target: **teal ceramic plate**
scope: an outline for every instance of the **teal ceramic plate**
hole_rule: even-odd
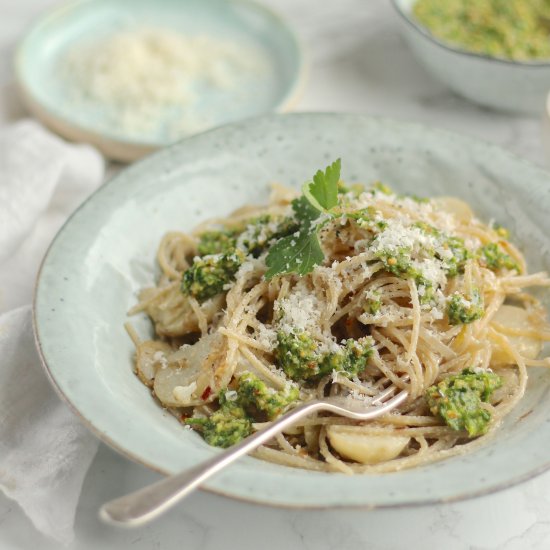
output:
[[[550,219],[547,214],[550,203],[550,175],[497,147],[473,139],[417,125],[355,115],[304,114],[296,115],[274,115],[230,125],[193,137],[135,164],[110,181],[85,202],[60,231],[45,258],[37,284],[35,303],[36,336],[45,367],[58,391],[96,435],[128,457],[161,472],[172,473],[188,468],[218,453],[195,433],[184,429],[175,418],[161,409],[132,371],[133,346],[124,329],[127,311],[136,301],[136,291],[153,281],[156,248],[161,237],[167,230],[188,230],[207,217],[223,216],[244,203],[257,203],[267,200],[269,182],[280,181],[298,188],[315,170],[337,157],[342,157],[344,179],[368,182],[379,179],[401,191],[424,195],[452,194],[470,202],[485,221],[493,218],[506,224],[527,256],[531,270],[550,269]],[[455,500],[495,491],[522,481],[550,467],[550,371],[531,367],[527,395],[505,421],[494,438],[471,454],[392,474],[350,476],[302,471],[246,457],[207,483],[207,489],[230,496],[274,505],[314,507],[337,506],[385,507]],[[144,336],[152,329],[145,318],[136,317],[137,328]]]
[[[69,138],[93,143],[109,156],[121,160],[131,160],[197,131],[232,121],[278,110],[287,110],[296,99],[304,77],[302,53],[295,35],[278,16],[261,5],[248,0],[76,0],[43,16],[29,31],[19,46],[16,56],[16,72],[23,96],[32,112],[55,130]],[[162,29],[188,40],[183,53],[173,46],[176,42],[161,46],[171,55],[178,55],[177,64],[187,68],[178,78],[178,86],[184,90],[180,103],[159,110],[149,109],[136,118],[143,106],[134,101],[128,113],[122,116],[120,107],[109,107],[108,101],[98,101],[97,97],[112,98],[113,78],[91,81],[85,67],[78,63],[69,70],[67,60],[77,51],[97,49],[108,44],[115,32],[149,31]],[[123,56],[119,59],[117,74],[125,74],[137,63],[143,64],[148,53],[126,40]],[[153,71],[143,87],[143,97],[166,94],[166,86],[160,87]],[[204,70],[205,50],[219,60]],[[190,49],[195,60],[202,59],[196,72],[192,71],[193,64],[184,53]],[[141,65],[147,71],[153,69],[148,65]],[[89,99],[91,88],[95,96]]]

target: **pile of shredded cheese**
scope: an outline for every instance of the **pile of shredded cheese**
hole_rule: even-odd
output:
[[[122,132],[139,138],[141,134],[154,132],[162,124],[162,132],[171,139],[206,128],[212,122],[192,111],[205,91],[234,92],[241,78],[253,75],[261,75],[266,65],[261,52],[247,45],[206,35],[187,36],[166,28],[140,27],[120,31],[103,40],[87,41],[78,44],[59,60],[59,71],[63,85],[74,107],[101,109],[108,123]]]

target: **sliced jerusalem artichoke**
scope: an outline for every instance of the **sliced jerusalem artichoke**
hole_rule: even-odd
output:
[[[192,368],[186,367],[169,366],[159,370],[154,381],[154,389],[156,397],[167,407],[178,407],[185,406],[196,399],[192,400],[192,396],[196,388],[196,378],[198,373]]]
[[[396,458],[403,451],[410,441],[410,437],[383,435],[364,435],[362,426],[329,426],[327,429],[328,438],[332,447],[343,457],[364,464],[375,464]]]
[[[138,345],[136,353],[136,372],[141,381],[146,385],[151,387],[157,370],[162,365],[165,360],[166,355],[172,354],[172,348],[167,343],[160,341],[153,341],[149,340],[143,342]]]
[[[150,300],[145,308],[145,312],[149,315],[155,324],[155,330],[160,337],[175,337],[182,336],[199,329],[197,317],[190,304],[188,297],[181,292],[179,281],[163,289],[146,289],[139,297],[144,301]],[[224,295],[220,294],[200,304],[200,308],[209,324],[215,316],[223,307]],[[157,293],[156,297],[151,293]]]
[[[220,389],[228,385],[233,375],[233,369],[224,368],[227,351],[226,340],[224,336],[218,333],[209,335],[210,339],[205,341],[205,348],[208,348],[208,353],[203,360],[203,366],[201,374],[197,377],[197,395],[209,394],[210,392],[215,393]],[[205,339],[207,337],[202,337],[201,341]]]
[[[188,406],[199,401],[205,389],[198,379],[203,370],[205,365],[217,359],[224,336],[216,333],[205,336],[192,346],[184,346],[168,357],[166,367],[158,370],[154,382],[154,391],[159,400],[167,407],[177,407]]]
[[[530,318],[529,313],[524,309],[516,306],[504,305],[499,308],[492,320],[498,330],[498,325],[511,329],[522,331],[532,331],[537,329],[537,327]],[[514,348],[516,348],[520,355],[527,358],[532,359],[536,358],[540,353],[542,346],[541,340],[530,336],[504,334]],[[515,364],[515,359],[504,349],[496,342],[492,342],[492,355],[491,362],[496,365],[511,364]]]

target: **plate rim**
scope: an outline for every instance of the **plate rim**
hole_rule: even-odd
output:
[[[250,118],[216,127],[183,139],[168,147],[162,149],[122,170],[109,179],[82,202],[65,221],[49,245],[41,261],[34,285],[32,307],[32,323],[34,340],[40,361],[49,381],[60,398],[89,430],[101,441],[123,456],[154,471],[167,476],[171,473],[142,458],[107,435],[79,410],[68,395],[61,389],[53,374],[43,351],[37,314],[37,301],[43,269],[49,258],[52,248],[77,214],[104,189],[116,184],[119,179],[127,174],[139,169],[142,164],[149,163],[151,158],[159,158],[170,153],[170,150],[190,140],[237,126],[244,127],[272,119],[293,118],[318,118],[359,117],[365,121],[401,126],[422,131],[434,132],[449,138],[466,139],[494,150],[528,167],[550,181],[550,172],[540,166],[509,150],[486,140],[434,126],[382,116],[352,113],[332,112],[304,112],[287,114],[269,114]],[[423,499],[418,498],[399,503],[325,503],[321,502],[299,503],[291,503],[286,496],[279,501],[269,500],[261,495],[247,496],[235,493],[231,490],[223,490],[216,486],[200,486],[201,490],[244,502],[266,505],[271,507],[308,510],[329,509],[362,509],[366,510],[410,508],[463,501],[497,493],[530,480],[550,470],[550,460],[522,474],[501,482],[495,482],[482,489],[459,492],[451,497],[431,497]],[[331,472],[331,476],[340,474]]]

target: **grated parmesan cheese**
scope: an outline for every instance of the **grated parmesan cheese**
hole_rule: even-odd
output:
[[[437,239],[433,236],[427,234],[419,228],[411,225],[407,216],[400,219],[393,219],[387,220],[388,225],[385,230],[379,233],[372,244],[371,249],[374,252],[388,251],[392,253],[398,253],[400,249],[407,248],[417,253],[424,249],[434,249],[438,244]]]
[[[188,403],[191,399],[193,392],[197,389],[197,384],[195,381],[190,384],[186,386],[175,386],[172,391],[174,399],[183,404]]]
[[[277,344],[277,335],[276,330],[271,326],[269,325],[259,324],[257,332],[255,336],[260,345],[264,347],[269,350],[274,350]]]
[[[412,261],[412,266],[417,269],[421,273],[425,280],[429,281],[433,284],[445,287],[447,280],[445,267],[442,261],[434,258],[428,258],[421,261]]]
[[[274,303],[274,307],[278,321],[278,328],[284,332],[301,331],[307,331],[317,325],[321,314],[321,306],[316,295],[308,290],[306,283],[301,279],[291,291],[286,298]]]
[[[87,41],[76,45],[59,61],[58,68],[64,91],[77,112],[95,108],[96,114],[102,114],[112,126],[130,135],[141,137],[142,132],[154,132],[160,124],[165,134],[172,138],[203,129],[213,122],[193,111],[205,90],[228,92],[236,88],[243,76],[263,74],[266,69],[265,55],[249,45],[206,35],[188,36],[166,28],[139,27],[120,31],[100,40]]]

